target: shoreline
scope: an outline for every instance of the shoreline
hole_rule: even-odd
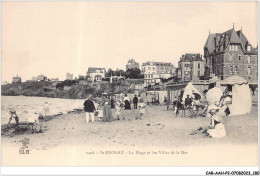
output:
[[[24,134],[10,137],[2,135],[2,143],[17,144],[18,139],[29,137],[33,146],[40,140],[42,144],[46,145],[46,149],[52,148],[51,146],[65,145],[70,143],[73,141],[81,145],[106,145],[106,144],[118,146],[186,146],[204,144],[238,144],[242,143],[247,144],[258,144],[257,128],[258,120],[257,111],[257,107],[252,107],[252,112],[245,116],[228,116],[223,118],[227,133],[226,137],[220,139],[208,138],[203,138],[202,134],[191,135],[191,133],[201,127],[206,127],[210,124],[210,119],[205,117],[189,118],[179,116],[175,117],[173,111],[167,111],[165,106],[147,106],[147,112],[142,120],[134,120],[137,114],[137,110],[122,110],[122,114],[125,116],[126,120],[115,120],[114,109],[112,111],[114,121],[110,122],[98,122],[98,117],[95,116],[95,123],[85,123],[85,115],[82,111],[65,114],[53,117],[49,120],[47,120],[42,123],[44,133]],[[40,149],[42,148],[39,144],[34,147]],[[47,146],[50,141],[53,145]],[[52,136],[52,139],[51,139],[47,136]]]

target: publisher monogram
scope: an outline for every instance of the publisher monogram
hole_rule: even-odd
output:
[[[28,146],[29,142],[29,138],[25,137],[24,139],[19,141],[20,142],[22,143],[22,146],[19,150],[19,154],[29,154],[29,147]]]

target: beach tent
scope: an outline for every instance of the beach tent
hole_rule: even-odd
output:
[[[243,78],[235,75],[230,77],[229,77],[222,81],[221,80],[221,85],[231,85],[232,87],[232,103],[230,107],[230,115],[240,115],[250,113],[252,105],[251,96],[249,87],[248,82]]]
[[[191,82],[190,81],[186,87],[185,87],[183,95],[183,102],[187,96],[188,94],[191,98],[193,95],[192,94],[193,92],[198,94],[202,97],[201,93],[197,90]]]

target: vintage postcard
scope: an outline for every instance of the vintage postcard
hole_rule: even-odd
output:
[[[86,2],[2,2],[2,24],[1,129],[2,166],[258,166],[258,160],[258,2],[100,2]]]

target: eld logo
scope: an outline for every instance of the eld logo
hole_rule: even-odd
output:
[[[19,154],[29,154],[29,150],[28,146],[29,142],[29,138],[25,137],[27,138],[23,138],[25,139],[18,141],[21,142],[22,142],[22,146],[19,150]]]

